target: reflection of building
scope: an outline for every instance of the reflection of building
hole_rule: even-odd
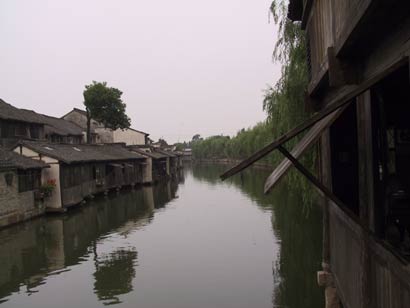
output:
[[[55,216],[34,220],[25,225],[15,225],[3,231],[0,240],[0,300],[19,290],[24,285],[29,290],[43,283],[45,279],[50,273],[78,264],[88,257],[91,251],[98,251],[98,240],[108,234],[115,232],[124,236],[151,222],[154,208],[152,187],[144,187],[143,189],[119,194],[112,198],[103,198],[92,201],[92,206],[83,207],[81,211],[76,211],[67,216]],[[137,252],[132,250],[118,249],[111,253],[99,256],[95,276],[95,286],[97,295],[102,299],[112,297],[129,292],[136,262]]]
[[[99,300],[106,301],[105,305],[113,304],[121,302],[118,296],[124,294],[131,292],[133,290],[132,281],[135,276],[135,269],[137,257],[137,252],[133,250],[120,249],[106,255],[96,256],[94,279],[95,279],[94,286],[94,291],[98,297]]]

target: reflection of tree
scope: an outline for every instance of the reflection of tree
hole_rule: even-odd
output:
[[[251,199],[256,201],[260,207],[272,210],[272,225],[276,236],[281,243],[277,261],[273,265],[274,290],[273,295],[273,305],[279,307],[299,308],[304,307],[324,307],[322,291],[317,285],[315,278],[317,270],[321,269],[321,254],[322,232],[321,209],[317,206],[313,206],[307,213],[302,201],[303,197],[300,192],[292,190],[284,181],[279,185],[268,195],[263,194],[264,181],[270,173],[264,170],[249,169],[227,180],[228,185],[233,185],[239,189]],[[204,181],[213,185],[220,185],[219,175],[229,168],[225,165],[195,165],[192,170],[192,174],[197,180]]]
[[[45,277],[51,274],[55,275],[71,268],[87,258],[91,247],[99,238],[107,236],[115,231],[124,236],[143,225],[149,224],[154,216],[152,200],[148,203],[142,189],[122,193],[117,195],[111,194],[108,198],[98,197],[89,203],[91,204],[78,210],[71,211],[69,215],[61,216],[44,217],[22,224],[14,225],[0,232],[0,303],[13,293],[21,291],[24,286],[26,294],[34,292],[37,287],[45,282]],[[119,261],[124,260],[122,255]]]
[[[104,305],[109,305],[121,303],[118,295],[126,294],[132,291],[132,281],[135,276],[135,269],[137,257],[137,252],[134,250],[127,250],[121,249],[103,257],[98,257],[95,264],[96,270],[94,274],[95,281],[94,284],[94,290],[99,300],[104,301]]]
[[[302,195],[295,193],[289,193],[289,188],[281,184],[271,196],[276,200],[273,207],[272,226],[279,236],[281,241],[281,245],[279,262],[275,265],[273,271],[281,277],[281,281],[278,288],[275,293],[274,303],[279,306],[284,305],[290,308],[313,307],[324,307],[322,290],[318,286],[316,280],[316,273],[321,267],[322,232],[321,209],[317,206],[313,206],[308,215],[303,210],[302,201]]]

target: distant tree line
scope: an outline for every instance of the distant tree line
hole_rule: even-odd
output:
[[[309,117],[310,113],[306,111],[304,99],[308,83],[308,69],[307,64],[305,35],[298,24],[292,23],[287,17],[287,0],[274,0],[270,8],[275,23],[279,26],[278,39],[273,54],[273,60],[282,64],[281,77],[275,84],[266,90],[263,102],[263,108],[267,115],[266,120],[250,128],[241,130],[232,138],[225,136],[215,136],[193,142],[192,147],[194,158],[201,159],[227,158],[232,159],[243,159],[249,156]],[[302,163],[313,172],[317,170],[317,148],[313,147],[311,151],[305,154]],[[310,186],[297,172],[292,172],[288,179],[293,184],[304,190],[310,191]],[[284,158],[276,151],[261,160],[275,166]],[[289,149],[293,147],[300,137],[288,142],[285,146]],[[310,198],[311,194],[307,192],[306,196]]]

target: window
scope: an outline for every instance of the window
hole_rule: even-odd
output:
[[[356,104],[352,103],[334,123],[330,128],[331,154],[332,190],[334,194],[351,210],[358,216],[359,214],[359,184],[358,179],[359,175],[358,170],[358,154],[357,131],[357,125]]]
[[[16,123],[15,130],[15,136],[18,136],[27,137],[27,132],[28,134],[27,127],[22,123],[18,123],[17,125]]]
[[[372,89],[372,113],[373,131],[374,183],[375,189],[374,193],[376,225],[378,234],[400,250],[410,254],[410,248],[406,241],[410,234],[410,124],[408,115],[410,114],[410,98],[408,69],[406,65],[389,76]]]
[[[37,170],[28,170],[26,171],[18,171],[19,192],[22,192],[31,191],[39,188],[41,183],[41,171]]]

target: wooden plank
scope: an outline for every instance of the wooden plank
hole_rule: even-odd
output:
[[[354,88],[348,93],[339,98],[337,98],[321,111],[317,113],[307,120],[294,128],[263,148],[224,173],[220,177],[222,181],[234,175],[248,167],[268,154],[283,144],[302,132],[311,127],[317,122],[338,109],[351,103],[352,99],[361,94],[369,88],[408,62],[408,57],[403,57],[380,73],[370,78]]]
[[[299,159],[302,154],[313,144],[319,139],[323,130],[330,126],[342,113],[345,109],[344,106],[316,123],[294,148],[291,152],[292,156]],[[292,165],[291,161],[285,158],[271,174],[268,178],[265,183],[264,192],[268,193],[288,171]]]
[[[335,51],[333,45],[332,47],[328,47],[327,52],[328,61],[329,81],[329,87],[338,87],[342,86],[347,85],[357,84],[358,82],[357,65],[352,65],[346,61],[343,61],[336,57]]]
[[[305,31],[308,21],[312,8],[313,2],[315,1],[311,0],[306,0],[304,4],[303,14],[302,16],[301,29]]]
[[[327,197],[333,201],[336,204],[342,207],[346,207],[345,206],[342,201],[335,196],[332,192],[331,190],[326,187],[308,170],[294,157],[282,146],[280,145],[278,149],[302,174],[317,188]]]

